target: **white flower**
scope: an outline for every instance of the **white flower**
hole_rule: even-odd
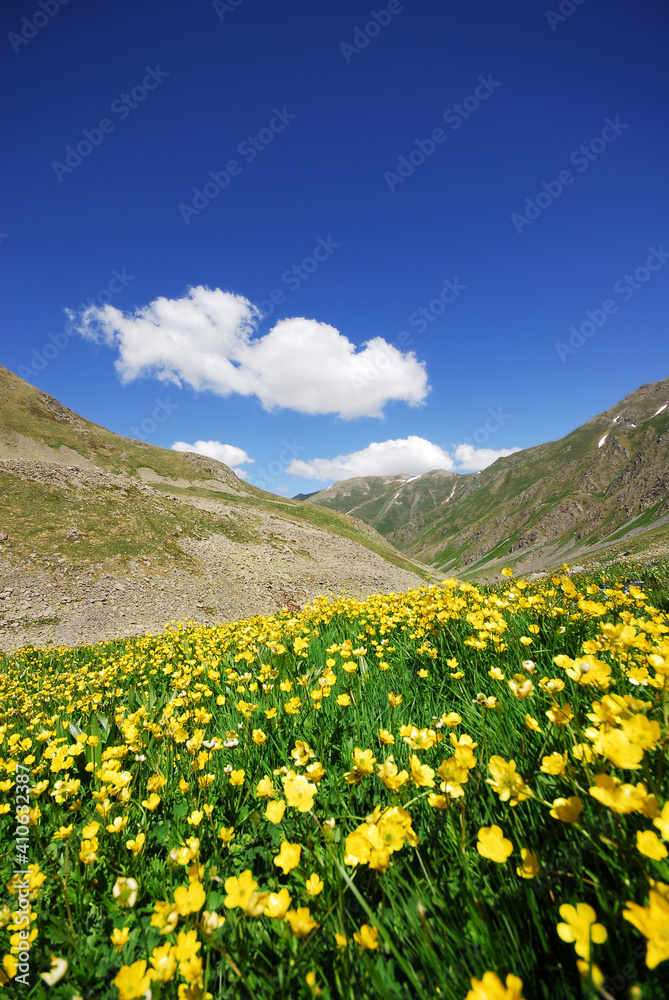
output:
[[[68,967],[68,963],[64,958],[57,957],[51,954],[51,971],[46,973],[41,973],[41,977],[49,986],[53,986],[61,980],[67,971]]]
[[[138,884],[134,878],[130,878],[118,877],[113,887],[112,892],[114,899],[116,899],[121,907],[129,906],[131,909],[135,904],[137,897]]]

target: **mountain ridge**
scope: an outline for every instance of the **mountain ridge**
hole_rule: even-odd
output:
[[[481,472],[466,474],[436,469],[419,476],[356,477],[338,482],[310,496],[308,503],[348,511],[373,526],[401,550],[445,572],[486,577],[510,562],[522,573],[555,566],[568,559],[589,557],[610,545],[614,555],[626,538],[637,550],[640,536],[648,534],[649,544],[665,546],[665,527],[669,522],[669,378],[646,384],[560,439],[530,447],[501,458]]]

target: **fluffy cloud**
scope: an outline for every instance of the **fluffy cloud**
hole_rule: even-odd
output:
[[[237,467],[240,465],[255,462],[242,448],[212,440],[208,441],[198,440],[194,444],[178,441],[172,444],[171,449],[180,452],[193,452],[219,461],[229,466],[239,478],[246,479],[249,471]]]
[[[455,458],[458,464],[458,470],[474,472],[483,470],[495,462],[498,458],[508,456],[522,450],[516,446],[510,449],[495,450],[488,448],[475,448],[468,444],[461,444],[455,448]]]
[[[496,451],[492,449],[475,449],[469,445],[459,445],[453,454],[424,438],[417,436],[410,436],[404,439],[393,439],[382,442],[373,442],[364,449],[332,459],[315,458],[309,461],[298,459],[292,460],[286,471],[293,475],[322,482],[336,481],[361,476],[378,476],[404,473],[417,476],[436,469],[443,469],[457,472],[478,471],[493,463],[497,458],[506,456],[520,450],[515,448]]]
[[[116,368],[124,383],[148,374],[173,385],[187,384],[197,391],[209,390],[225,397],[231,394],[255,395],[266,409],[282,407],[313,415],[334,413],[347,420],[362,416],[382,417],[384,406],[391,401],[403,401],[413,406],[420,404],[429,390],[425,368],[412,353],[402,353],[379,336],[370,339],[359,349],[331,325],[306,318],[283,319],[264,336],[254,336],[261,312],[246,299],[234,293],[197,286],[180,299],[159,298],[130,314],[110,305],[90,307],[83,315],[76,329],[87,338],[118,350]]]

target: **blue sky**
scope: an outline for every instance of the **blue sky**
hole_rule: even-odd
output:
[[[640,385],[668,376],[666,312],[669,265],[666,115],[669,8],[651,0],[565,0],[546,9],[546,1],[441,3],[418,0],[312,2],[129,0],[10,1],[3,5],[4,131],[8,138],[0,245],[4,266],[2,363],[96,423],[160,446],[203,442],[258,484],[290,496],[354,474],[420,472],[435,466],[474,471],[500,453],[559,437]]]

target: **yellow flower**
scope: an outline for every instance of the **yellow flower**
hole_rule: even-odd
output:
[[[645,830],[647,831],[637,831],[636,837],[637,845],[637,849],[644,855],[654,860],[660,861],[669,855],[666,848],[653,831]]]
[[[301,812],[309,812],[313,807],[314,797],[317,791],[317,786],[309,782],[305,776],[298,775],[293,778],[289,779],[284,782],[284,792],[288,806],[298,809]]]
[[[437,743],[437,733],[432,729],[423,728],[419,730],[414,726],[402,726],[399,731],[404,741],[411,749],[420,750],[429,750]]]
[[[96,838],[91,839],[86,839],[82,841],[79,852],[79,857],[83,864],[87,865],[92,863],[97,860],[97,854],[98,842]]]
[[[202,945],[197,939],[197,933],[194,929],[187,932],[180,932],[177,939],[177,944],[174,948],[173,952],[177,960],[180,962],[188,963],[197,958],[197,953]]]
[[[567,943],[574,943],[576,952],[582,959],[589,961],[591,944],[603,944],[607,939],[607,932],[604,926],[596,922],[596,911],[587,903],[578,903],[575,908],[572,904],[564,904],[560,906],[559,913],[565,922],[557,924],[557,931],[560,938]]]
[[[277,824],[281,822],[285,811],[286,805],[285,800],[281,799],[280,800],[270,801],[267,804],[265,815],[269,822]]]
[[[532,731],[542,732],[538,722],[535,718],[528,713],[526,716],[526,727]]]
[[[145,960],[140,960],[129,966],[123,966],[114,979],[114,983],[119,991],[119,1000],[134,1000],[145,995],[150,988],[151,980],[151,974],[146,972],[147,964]]]
[[[200,920],[200,926],[203,934],[207,937],[211,936],[214,933],[225,923],[226,918],[215,912],[205,911],[202,912]]]
[[[259,746],[263,745],[266,742],[267,738],[266,734],[260,729],[254,729],[252,733],[252,738],[254,743]]]
[[[649,720],[645,715],[640,713],[629,718],[621,720],[621,728],[628,740],[646,750],[652,750],[657,746],[661,738],[661,731],[660,724],[655,720]]]
[[[53,835],[53,840],[65,839],[69,838],[73,831],[74,827],[72,824],[68,826],[61,826]]]
[[[573,712],[569,703],[565,703],[564,705],[553,704],[550,709],[545,712],[550,721],[562,728],[566,726],[573,718]]]
[[[502,830],[499,826],[493,825],[489,827],[484,827],[479,830],[478,835],[477,850],[484,857],[499,863],[505,863],[513,850],[513,846],[512,842],[504,837]]]
[[[301,853],[301,846],[298,844],[293,844],[283,839],[279,854],[274,857],[273,862],[276,866],[282,868],[285,875],[299,864]]]
[[[320,894],[324,887],[324,883],[316,873],[312,873],[306,881],[305,886],[307,892],[310,896],[314,897]]]
[[[151,919],[151,926],[159,928],[160,934],[167,934],[172,932],[177,926],[179,916],[175,906],[164,901],[158,901],[154,903],[154,914]]]
[[[396,707],[401,704],[403,699],[401,695],[395,695],[394,692],[390,692],[388,696],[388,700],[391,707]]]
[[[530,697],[534,694],[534,684],[530,677],[520,674],[515,674],[513,679],[508,682],[509,687],[517,700],[524,700]]]
[[[150,958],[150,962],[153,968],[151,975],[153,980],[159,982],[168,982],[173,978],[176,971],[177,963],[173,947],[168,941],[164,945],[155,947],[152,952]]]
[[[218,839],[221,839],[224,845],[229,845],[234,838],[235,834],[234,827],[227,828],[222,826],[218,834]]]
[[[669,801],[666,801],[663,807],[661,815],[653,820],[653,824],[659,829],[663,839],[669,841]]]
[[[578,820],[583,809],[583,804],[579,797],[575,796],[571,796],[567,798],[557,798],[552,802],[553,807],[550,812],[551,816],[564,822],[572,823]]]
[[[509,567],[504,567],[501,571],[502,575],[508,578],[512,577],[513,575],[513,569]]]
[[[542,762],[540,770],[544,773],[557,776],[562,774],[566,768],[567,760],[567,753],[565,752],[562,754],[555,752],[550,755],[542,757]]]
[[[378,936],[378,928],[363,923],[359,932],[354,932],[354,939],[362,949],[371,950],[378,949],[379,945],[377,940]]]
[[[122,817],[116,817],[113,822],[107,825],[106,830],[111,833],[117,834],[123,831],[128,822],[128,816]]]
[[[142,806],[150,811],[155,811],[162,799],[155,793],[151,793],[147,799],[142,801]],[[136,966],[139,963],[135,963]]]
[[[335,932],[335,938],[336,944],[338,949],[342,949],[348,946],[348,940],[345,935]]]
[[[456,712],[451,712],[446,714],[442,714],[441,718],[441,722],[445,725],[449,727],[455,727],[461,724],[463,718]]]
[[[318,783],[326,774],[321,762],[315,761],[306,766],[306,776],[313,781]]]
[[[285,887],[276,892],[267,894],[264,904],[263,912],[267,916],[273,919],[283,919],[293,899]]]
[[[344,693],[337,696],[337,704],[342,707],[346,707],[350,705],[351,699],[349,695]]]
[[[635,926],[648,940],[646,959],[646,963],[649,969],[653,969],[660,963],[669,959],[669,887],[661,883],[655,882],[649,893],[649,907],[644,907],[629,900],[626,905],[629,909],[623,910],[623,917]]]
[[[276,793],[273,783],[269,775],[265,775],[258,783],[256,790],[256,797],[267,799],[273,798]]]
[[[136,839],[126,841],[126,848],[134,854],[139,854],[143,847],[145,840],[145,834],[142,832],[137,835]]]
[[[244,769],[239,769],[237,770],[233,770],[230,774],[230,784],[235,787],[242,786],[244,782],[245,773]]]
[[[647,794],[646,786],[642,783],[621,785],[619,779],[613,777],[606,774],[596,774],[595,779],[595,785],[589,788],[589,794],[598,801],[613,811],[621,814],[644,810]]]
[[[112,891],[113,896],[119,906],[132,908],[135,904],[137,898],[138,884],[134,878],[130,878],[118,877]]]
[[[129,937],[129,928],[126,926],[121,929],[119,928],[114,928],[110,937],[112,943],[116,952],[119,953],[127,942]]]
[[[379,729],[379,740],[382,745],[391,745],[395,743],[395,739],[394,735],[385,729]]]
[[[472,988],[468,993],[465,1000],[523,1000],[521,993],[523,986],[522,979],[509,973],[506,977],[506,988],[495,972],[486,971],[480,981],[475,978],[471,979]]]
[[[229,909],[239,907],[245,910],[257,886],[250,869],[247,869],[240,874],[239,878],[232,876],[225,880],[225,890],[227,894],[224,900],[225,907]]]
[[[433,769],[425,765],[421,765],[418,755],[412,754],[409,759],[411,771],[411,779],[417,787],[434,787],[435,783],[433,779],[435,773]]]
[[[614,729],[608,732],[600,734],[595,743],[595,749],[601,753],[617,767],[625,769],[638,769],[641,765],[644,751],[642,747],[630,741],[623,731],[619,729]]]
[[[517,874],[521,877],[528,879],[533,878],[539,873],[539,863],[537,855],[535,852],[526,848],[521,848],[522,865],[516,867]]]
[[[51,968],[49,972],[41,973],[41,978],[45,981],[48,986],[52,986],[58,983],[63,977],[67,971],[68,967],[68,961],[62,958],[52,955],[51,956]]]
[[[392,755],[382,764],[377,764],[376,769],[377,775],[387,788],[393,791],[399,790],[405,782],[409,780],[409,774],[404,770],[399,772]]]
[[[178,887],[174,893],[174,903],[178,913],[182,916],[186,916],[192,913],[198,912],[204,905],[206,900],[206,894],[200,881],[193,881],[187,889],[182,886]]]
[[[369,749],[364,751],[356,747],[353,754],[354,765],[351,771],[345,773],[344,777],[348,784],[358,784],[364,777],[373,773],[375,763],[376,759],[373,755],[373,751]]]
[[[502,802],[509,801],[510,806],[515,806],[520,802],[530,797],[533,793],[522,777],[516,773],[516,765],[514,760],[507,762],[501,756],[491,756],[489,763],[489,770],[493,777],[485,780],[498,794]]]
[[[300,907],[296,910],[288,910],[285,918],[289,924],[293,933],[299,938],[307,937],[312,931],[318,928],[318,923],[312,918],[308,907]]]

